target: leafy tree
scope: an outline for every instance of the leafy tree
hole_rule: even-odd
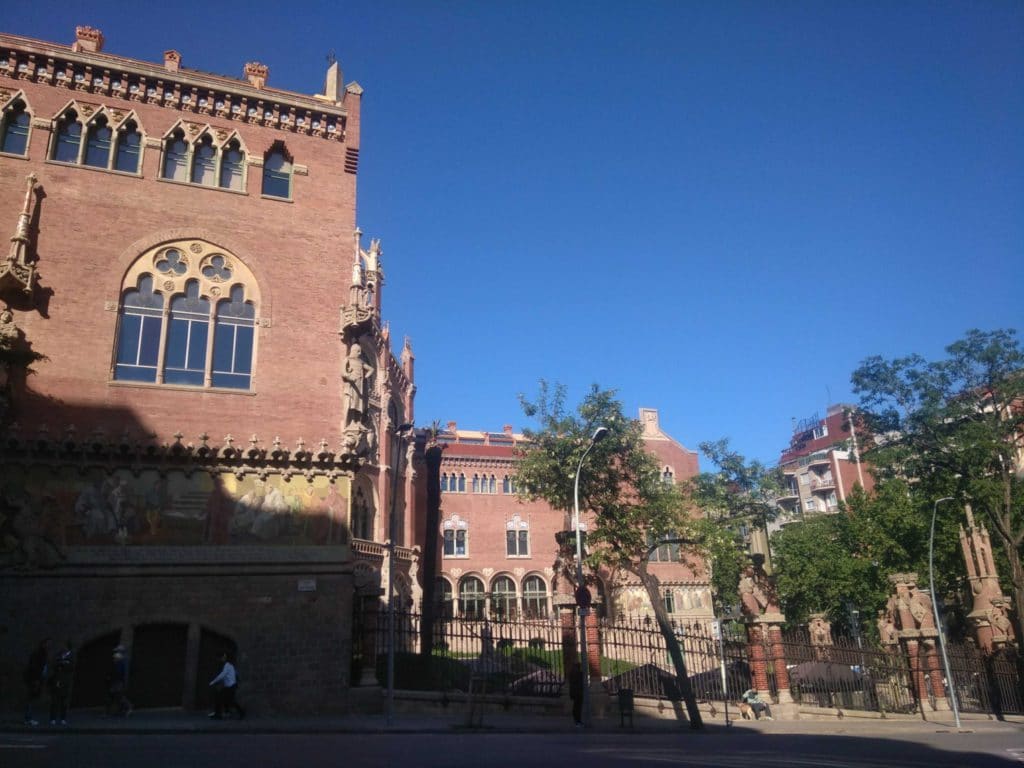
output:
[[[880,478],[905,478],[917,503],[930,514],[934,500],[947,495],[968,503],[985,517],[1003,552],[1012,589],[1017,637],[1024,640],[1024,567],[1021,549],[1024,542],[1024,482],[1022,478],[1024,450],[1024,357],[1014,330],[970,331],[965,337],[946,348],[947,358],[930,362],[917,355],[887,360],[877,356],[866,359],[852,375],[853,388],[860,396],[870,430],[881,439],[868,456]]]
[[[813,519],[783,528],[772,536],[778,587],[789,622],[802,622],[812,612],[825,611],[841,625],[850,622],[846,609],[849,605],[859,608],[872,635],[876,629],[872,619],[876,611],[884,607],[891,590],[887,578],[890,573],[912,571],[927,572],[928,520],[910,494],[904,480],[881,481],[871,494],[856,486],[837,514]],[[958,552],[955,521],[944,522],[946,535],[936,545],[937,580],[940,591],[956,588]]]
[[[757,461],[749,461],[740,454],[730,449],[727,438],[699,444],[701,452],[717,467],[717,471],[701,473],[690,481],[688,491],[693,503],[705,513],[708,523],[703,526],[701,534],[712,560],[712,584],[719,602],[725,606],[738,603],[738,582],[747,558],[742,548],[741,526],[759,528],[767,534],[767,523],[778,515],[776,500],[780,494],[783,473],[778,468],[769,468]]]
[[[526,416],[538,423],[539,429],[523,430],[529,445],[517,458],[517,479],[520,494],[529,499],[542,499],[565,513],[565,528],[571,528],[576,469],[598,426],[609,430],[604,439],[596,443],[581,468],[579,485],[580,511],[590,510],[594,524],[587,535],[589,553],[586,559],[591,568],[603,565],[631,573],[644,585],[678,678],[692,729],[702,728],[702,721],[687,673],[684,657],[664,606],[656,576],[649,571],[649,557],[659,545],[669,540],[687,544],[692,554],[695,529],[684,500],[676,487],[661,481],[658,463],[644,448],[640,423],[625,417],[614,391],[592,387],[574,412],[567,409],[565,387],[542,382],[535,402],[519,397]]]

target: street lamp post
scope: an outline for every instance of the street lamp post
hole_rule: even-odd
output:
[[[586,618],[589,613],[589,600],[584,599],[587,595],[583,573],[581,525],[579,506],[579,480],[584,461],[597,442],[607,436],[609,430],[602,425],[595,430],[586,449],[580,459],[575,473],[574,488],[574,526],[575,532],[577,576],[577,601],[580,631],[582,694],[582,710],[583,724],[588,727],[591,725],[590,710],[588,652]]]
[[[931,523],[929,545],[929,578],[930,594],[943,662],[946,679],[948,683],[953,712],[957,729],[961,727],[955,683],[951,671],[944,638],[944,634],[935,593],[934,578],[934,547],[935,527],[938,505],[945,501],[952,501],[954,497],[944,497],[934,501]]]
[[[403,438],[414,426],[410,423],[402,423],[395,428],[396,454],[392,469],[393,470],[388,527],[387,555],[388,559],[387,598],[388,632],[387,659],[387,686],[386,719],[388,727],[392,724],[394,703],[395,632],[395,610],[394,589],[395,567],[395,543],[397,536],[396,503],[399,471],[403,446]]]

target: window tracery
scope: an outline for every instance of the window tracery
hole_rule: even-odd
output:
[[[161,165],[161,178],[201,186],[244,192],[246,175],[246,151],[238,134],[197,124],[181,122],[168,132],[163,141],[163,161]]]
[[[205,241],[194,240],[163,244],[140,256],[127,272],[123,282],[113,376],[117,380],[199,387],[250,390],[255,358],[255,335],[259,290],[255,278],[240,260]]]
[[[72,102],[55,118],[53,139],[51,144],[50,159],[54,161],[134,174],[140,173],[143,136],[134,114],[91,105]]]

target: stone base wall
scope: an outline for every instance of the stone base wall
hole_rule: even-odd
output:
[[[56,653],[67,639],[74,645],[79,664],[108,664],[108,656],[87,653],[98,638],[115,639],[126,646],[134,680],[129,680],[129,697],[139,692],[133,683],[144,676],[135,672],[151,660],[141,657],[140,628],[171,627],[185,647],[175,658],[181,672],[166,672],[186,709],[206,704],[210,693],[201,688],[216,671],[208,646],[200,655],[201,637],[214,636],[236,647],[240,699],[253,712],[322,712],[343,710],[347,705],[351,660],[352,592],[351,557],[347,548],[226,547],[222,548],[107,547],[72,551],[59,568],[0,572],[0,711],[17,711],[24,705],[23,671],[32,648],[44,637],[52,638],[51,653]],[[102,680],[106,671],[90,670],[92,678]],[[164,653],[157,642],[155,653]]]

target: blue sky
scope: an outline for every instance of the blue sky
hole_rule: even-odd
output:
[[[0,10],[0,29],[70,44],[76,23],[101,28],[108,52],[158,62],[168,47],[181,51],[185,67],[234,75],[251,59],[269,64],[271,85],[310,94],[321,88],[327,52],[336,51],[346,78],[364,86],[358,217],[363,232],[384,241],[385,309],[395,340],[411,335],[417,359],[417,422],[456,420],[462,428],[499,430],[506,423],[525,426],[516,394],[534,394],[540,378],[566,383],[574,400],[592,383],[618,389],[629,413],[642,406],[659,408],[663,428],[687,446],[726,435],[746,455],[771,463],[788,440],[792,419],[824,412],[826,403],[851,400],[849,374],[866,355],[917,352],[933,358],[968,329],[1024,326],[1024,5],[1018,2],[732,2],[275,2],[162,4],[36,0]]]

